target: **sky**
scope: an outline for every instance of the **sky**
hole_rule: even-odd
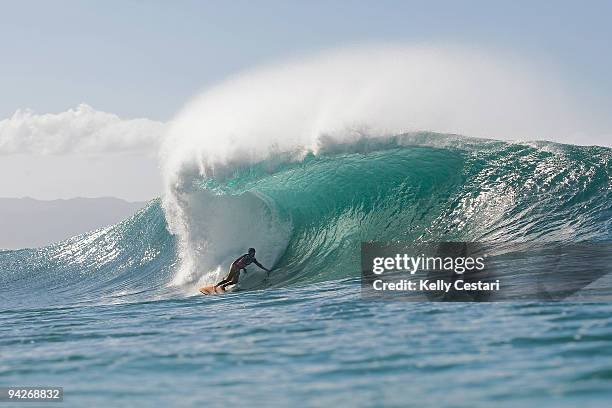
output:
[[[235,74],[274,61],[358,44],[415,43],[454,44],[491,50],[554,68],[555,75],[570,85],[578,100],[588,100],[591,109],[602,115],[612,110],[612,55],[610,51],[612,2],[608,1],[413,1],[176,1],[49,1],[0,1],[0,173],[0,197],[28,196],[45,199],[81,196],[115,196],[135,201],[159,196],[160,184],[155,150],[168,121],[199,92]],[[106,139],[137,128],[133,143]],[[61,139],[61,143],[49,144],[50,137]]]

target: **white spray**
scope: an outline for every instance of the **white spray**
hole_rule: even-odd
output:
[[[378,47],[345,49],[264,67],[231,78],[208,90],[189,103],[173,121],[162,149],[162,169],[165,188],[163,202],[170,230],[177,235],[180,248],[180,265],[174,284],[211,282],[225,272],[229,260],[251,246],[256,246],[265,261],[272,262],[280,255],[289,236],[291,227],[276,219],[264,202],[251,194],[229,197],[203,192],[193,188],[193,181],[203,177],[220,176],[236,165],[258,162],[280,152],[292,152],[317,151],[323,138],[327,143],[348,141],[365,128],[370,136],[416,130],[425,130],[497,138],[556,138],[573,135],[581,124],[563,89],[548,74],[538,76],[515,61],[471,50],[424,47]]]

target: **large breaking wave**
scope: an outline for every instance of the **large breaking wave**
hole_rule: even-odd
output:
[[[273,283],[330,279],[354,275],[359,269],[359,242],[364,241],[425,241],[438,240],[523,242],[528,241],[574,242],[610,239],[610,150],[598,147],[580,147],[543,142],[535,144],[516,144],[464,138],[446,135],[419,133],[333,145],[318,153],[307,155],[299,162],[287,162],[277,158],[237,168],[222,180],[204,176],[179,193],[186,248],[181,248],[183,259],[172,282],[179,284],[196,281],[200,284],[212,282],[224,273],[232,258],[249,246],[257,247],[262,261],[277,268]]]
[[[567,242],[611,240],[610,148],[584,147],[549,142],[513,143],[449,135],[449,131],[472,136],[523,139],[553,138],[565,141],[585,126],[578,108],[548,74],[539,77],[510,59],[492,58],[481,53],[425,48],[380,47],[331,53],[268,67],[228,79],[195,99],[172,122],[160,154],[164,193],[135,216],[119,224],[44,248],[0,253],[0,285],[9,289],[0,293],[6,304],[54,303],[59,304],[84,301],[127,301],[194,294],[199,286],[219,280],[231,261],[251,246],[257,247],[259,261],[276,269],[267,282],[255,269],[239,284],[245,289],[338,279],[359,274],[359,245],[360,241],[424,240],[550,241]]]
[[[39,249],[1,252],[0,264],[4,303],[26,305],[35,294],[38,302],[61,303],[84,301],[125,301],[180,296],[197,292],[197,286],[217,280],[227,269],[229,262],[250,246],[256,246],[260,261],[276,268],[268,282],[253,268],[240,285],[245,289],[338,279],[359,275],[359,242],[373,240],[387,241],[472,240],[513,242],[536,241],[574,242],[587,241],[611,241],[612,220],[610,177],[612,150],[601,147],[581,147],[548,142],[512,143],[427,133],[416,133],[333,145],[295,161],[282,156],[236,168],[221,178],[199,176],[177,196],[186,235],[178,238],[171,234],[160,200],[155,200],[133,217],[114,226]]]

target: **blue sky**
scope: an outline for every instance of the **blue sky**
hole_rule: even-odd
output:
[[[30,196],[43,199],[108,196],[142,200],[160,195],[161,183],[155,147],[164,134],[166,124],[185,104],[204,89],[234,74],[263,64],[332,49],[364,45],[422,45],[470,47],[532,63],[571,88],[573,100],[591,116],[597,144],[609,145],[612,104],[612,24],[612,1],[382,1],[66,1],[0,1],[0,173],[12,176],[0,179],[0,196],[11,197]],[[542,103],[530,112],[546,121],[555,122],[540,115]],[[17,110],[26,108],[36,112],[12,116]]]
[[[38,112],[61,112],[84,101],[98,109],[129,117],[143,117],[166,121],[192,96],[204,87],[238,71],[269,61],[324,49],[368,42],[417,42],[454,43],[510,52],[550,63],[564,79],[598,99],[605,109],[612,107],[612,55],[610,43],[612,39],[612,2],[608,1],[418,1],[222,1],[216,2],[194,1],[4,1],[0,18],[0,90],[0,118],[7,118],[18,108],[31,108]]]

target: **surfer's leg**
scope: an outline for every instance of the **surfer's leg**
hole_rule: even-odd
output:
[[[229,278],[226,278],[224,279],[214,286],[218,287],[222,285],[226,284],[231,281]]]
[[[225,291],[226,286],[233,285],[237,284],[239,280],[240,274],[240,269],[236,268],[236,269],[232,271],[232,272],[228,278],[227,277],[228,282],[224,283],[222,287]]]
[[[235,279],[223,284],[224,285],[218,286],[224,290],[226,290],[226,287],[232,285],[234,285],[238,283],[238,279]]]
[[[240,271],[239,269],[232,266],[228,275],[227,278],[222,281],[218,284],[215,286],[225,289],[225,287],[238,282]]]
[[[239,273],[233,275],[228,277],[225,282],[221,285],[219,285],[221,288],[225,290],[226,286],[232,285],[233,284],[237,284],[238,282]]]
[[[234,276],[236,275],[236,270],[237,268],[232,264],[228,273],[227,277],[222,280],[222,281],[215,285],[215,287],[219,287],[223,285],[227,286],[230,282],[234,280]]]

